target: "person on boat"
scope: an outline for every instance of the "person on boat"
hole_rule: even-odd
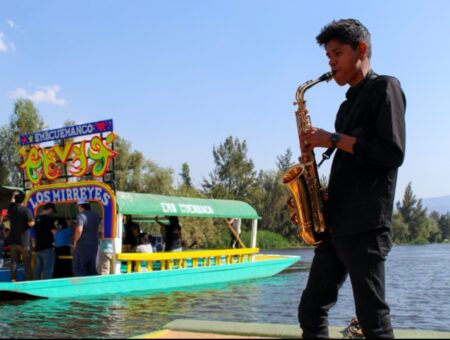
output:
[[[138,242],[137,246],[133,249],[134,252],[139,253],[153,253],[153,250],[149,235],[144,232],[139,234],[137,238]],[[145,261],[141,261],[140,271],[143,272],[148,271],[147,267],[145,267],[149,264]],[[133,262],[132,270],[135,271],[135,267]]]
[[[15,191],[12,196],[10,204],[8,208],[8,215],[10,222],[10,233],[9,237],[11,262],[10,269],[10,277],[12,282],[16,282],[17,272],[17,266],[21,258],[22,259],[25,275],[25,280],[32,280],[33,274],[31,264],[31,245],[30,228],[33,227],[35,222],[33,214],[31,210],[24,206],[23,202],[25,197],[24,193],[19,191]]]
[[[54,278],[58,278],[69,277],[73,276],[72,265],[71,259],[65,258],[61,258],[71,256],[71,249],[73,233],[73,226],[68,227],[66,220],[61,218],[55,221],[57,231],[54,236],[55,244],[55,263],[53,275]]]
[[[97,270],[100,275],[107,275],[111,274],[112,265],[114,254],[113,240],[101,238],[99,248],[99,253]]]
[[[239,218],[233,218],[229,219],[226,219],[228,226],[229,224],[230,232],[230,237],[231,239],[229,247],[235,249],[233,248],[239,247],[240,243],[239,242],[238,237],[240,237],[241,231],[241,219]]]
[[[0,268],[2,268],[4,263],[3,254],[3,249],[5,245],[6,233],[6,229],[3,223],[4,218],[8,217],[7,216],[7,209],[3,209],[0,214]]]
[[[42,213],[36,218],[36,222],[34,227],[35,239],[35,249],[36,253],[34,278],[37,280],[44,279],[50,279],[53,274],[55,259],[55,252],[54,235],[56,232],[56,227],[54,223],[54,219],[52,216],[56,211],[56,205],[50,202],[45,204]]]
[[[9,259],[10,261],[10,245],[9,240],[10,230],[10,226],[9,222],[7,223],[3,223],[4,229],[3,235],[4,235],[3,257],[3,261],[4,267],[8,262]]]
[[[80,199],[77,203],[78,211],[74,231],[73,256],[73,266],[74,276],[81,276],[98,275],[96,263],[99,241],[98,233],[100,222],[100,218],[98,214],[92,210],[89,202],[84,199]]]
[[[140,228],[139,224],[133,221],[131,215],[124,215],[125,223],[124,222],[125,237],[122,243],[124,247],[124,251],[129,251],[134,248],[137,244],[137,236],[138,236],[140,232]]]
[[[169,252],[178,252],[182,251],[181,234],[181,224],[180,224],[177,216],[168,216],[169,224],[166,224],[158,220],[160,219],[156,215],[155,220],[164,230],[161,232],[164,236],[164,242],[165,244],[164,251]]]
[[[138,237],[138,245],[136,246],[134,251],[137,253],[153,253],[153,248],[151,243],[150,238],[148,234],[144,232],[145,233],[140,233]]]

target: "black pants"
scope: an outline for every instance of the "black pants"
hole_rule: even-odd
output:
[[[322,241],[316,248],[306,288],[302,294],[299,306],[298,317],[303,333],[303,338],[328,338],[328,310],[336,304],[339,290],[349,275],[351,281],[355,303],[356,315],[366,338],[393,338],[394,336],[390,320],[389,307],[385,301],[385,259],[391,248],[390,236],[388,231],[379,229],[356,235]]]
[[[53,277],[56,278],[71,277],[73,276],[72,265],[72,260],[70,259],[61,259],[60,256],[67,256],[71,255],[71,247],[69,246],[62,246],[58,247],[55,247],[55,263]]]

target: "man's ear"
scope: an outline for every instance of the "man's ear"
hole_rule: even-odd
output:
[[[368,57],[368,45],[364,41],[360,41],[358,45],[358,50],[359,58],[361,59],[365,59],[363,58]]]

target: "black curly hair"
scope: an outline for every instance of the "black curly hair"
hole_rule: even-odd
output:
[[[13,193],[15,202],[16,204],[20,204],[24,202],[25,197],[24,193],[20,191],[17,191]]]
[[[361,41],[363,41],[368,45],[367,55],[370,60],[372,52],[371,43],[371,36],[368,30],[359,20],[355,19],[342,19],[340,20],[334,20],[330,23],[322,28],[321,32],[316,38],[317,43],[321,46],[325,45],[331,40],[336,40],[343,44],[348,44],[354,49],[356,49]]]

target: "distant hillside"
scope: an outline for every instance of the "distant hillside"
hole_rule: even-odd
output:
[[[446,214],[448,211],[450,214],[450,195],[447,196],[437,197],[422,199],[422,205],[427,208],[427,212],[428,214],[432,212],[432,211],[436,211],[440,214]]]

